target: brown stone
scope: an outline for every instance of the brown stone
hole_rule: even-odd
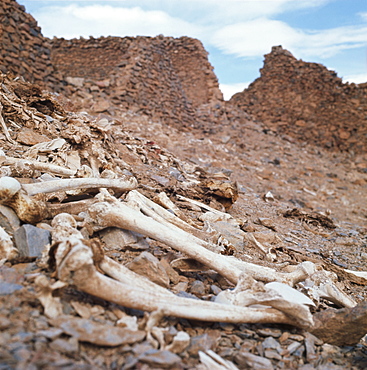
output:
[[[44,135],[38,133],[31,129],[27,128],[22,128],[22,130],[18,133],[17,137],[17,141],[23,144],[32,146],[39,143],[44,142],[50,141],[50,138]]]
[[[339,346],[351,346],[355,345],[366,335],[367,329],[367,302],[366,301],[359,303],[355,308],[345,308],[337,310],[331,308],[314,314],[315,326],[310,332],[317,337],[327,343]]]

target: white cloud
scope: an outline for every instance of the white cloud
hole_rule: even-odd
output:
[[[286,48],[290,48],[297,43],[302,37],[301,33],[293,29],[285,23],[280,21],[265,19],[267,18],[262,18],[251,21],[239,23],[225,27],[214,33],[211,42],[217,47],[227,54],[233,54],[240,57],[253,57],[261,55],[270,51],[271,46],[282,44]]]
[[[139,35],[150,36],[155,36],[159,34],[163,34],[167,36],[187,36],[198,37],[201,32],[201,27],[169,15],[163,11],[155,11],[144,10],[139,7],[128,8],[124,7],[115,7],[108,5],[93,5],[81,6],[72,4],[65,7],[57,7],[55,6],[42,8],[39,12],[33,13],[41,26],[44,35],[50,37],[56,36],[66,38],[96,36],[135,36]]]
[[[246,88],[247,88],[250,83],[248,82],[244,82],[242,83],[224,84],[220,84],[220,90],[222,91],[224,99],[227,100],[228,100],[235,94],[239,92],[241,92]]]
[[[232,54],[239,57],[255,57],[269,52],[274,45],[281,45],[285,48],[293,52],[299,57],[315,57],[326,58],[334,55],[343,50],[364,46],[367,42],[367,26],[358,26],[340,27],[326,30],[316,31],[305,31],[293,28],[283,22],[264,18],[260,18],[252,21],[239,23],[222,28],[213,34],[211,41],[214,45],[227,54]]]
[[[367,70],[366,73],[356,74],[348,75],[344,77],[343,78],[343,82],[356,83],[356,84],[365,83],[367,82]]]

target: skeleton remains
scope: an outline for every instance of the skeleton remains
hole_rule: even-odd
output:
[[[59,280],[92,295],[123,306],[153,312],[158,312],[160,316],[173,316],[206,321],[241,323],[283,323],[311,329],[313,322],[310,307],[314,307],[320,298],[326,299],[342,307],[353,307],[357,304],[338,288],[335,282],[335,276],[310,262],[302,262],[291,272],[279,272],[274,269],[242,261],[234,257],[218,253],[219,247],[198,237],[205,237],[204,232],[187,223],[133,189],[138,185],[134,178],[124,179],[79,178],[50,181],[32,184],[21,184],[13,178],[3,177],[0,181],[1,203],[11,206],[22,220],[32,221],[44,219],[46,210],[46,202],[41,202],[37,197],[46,193],[82,188],[109,188],[119,192],[123,191],[128,193],[123,202],[102,189],[94,200],[89,200],[86,215],[82,226],[91,236],[96,232],[108,227],[116,227],[139,233],[158,241],[178,251],[217,272],[237,286],[232,290],[226,290],[220,293],[213,302],[178,297],[168,290],[131,271],[124,266],[105,256],[103,250],[96,240],[86,241],[80,231],[76,228],[77,224],[70,214],[61,213],[53,218],[53,247],[50,255],[55,262],[56,274]],[[12,252],[5,237],[4,246],[5,256],[9,256]],[[295,289],[298,284],[307,292],[310,298]]]

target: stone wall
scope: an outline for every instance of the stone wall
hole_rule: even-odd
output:
[[[90,99],[95,102],[89,109],[99,112],[117,107],[133,110],[183,127],[198,127],[205,124],[209,124],[213,117],[211,110],[217,103],[224,105],[222,94],[219,89],[218,81],[207,58],[207,53],[199,40],[186,37],[176,38],[159,36],[155,37],[107,37],[69,40],[54,38],[52,42],[51,60],[56,69],[67,83],[63,89],[83,100]]]
[[[300,140],[334,149],[345,150],[361,153],[367,151],[367,84],[358,85],[345,83],[332,71],[320,64],[308,63],[298,60],[288,51],[279,46],[272,48],[271,53],[265,55],[264,66],[261,70],[261,77],[256,80],[244,91],[233,96],[229,102],[247,112],[266,124],[268,128],[279,133],[286,134]]]
[[[55,77],[53,68],[50,57],[50,43],[42,35],[41,30],[36,21],[31,15],[25,12],[25,8],[17,3],[15,0],[0,0],[0,71],[4,73],[12,72],[15,75],[21,75],[28,81],[37,83],[40,85],[56,83],[57,79]]]

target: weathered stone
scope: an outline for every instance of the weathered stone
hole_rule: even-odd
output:
[[[271,336],[269,336],[263,341],[262,346],[265,349],[269,348],[270,349],[275,349],[280,353],[282,350],[281,346],[278,341],[277,341]]]
[[[149,252],[143,252],[131,262],[126,266],[131,270],[141,275],[145,276],[152,281],[164,287],[169,287],[170,280],[164,268],[160,263],[160,261]]]
[[[42,142],[46,142],[50,141],[50,138],[44,135],[38,133],[31,129],[27,128],[22,128],[22,130],[18,133],[17,137],[17,141],[23,144],[31,146]]]
[[[0,294],[1,296],[5,295],[9,295],[13,293],[18,290],[22,289],[23,287],[22,285],[11,283],[0,281]]]
[[[248,369],[259,370],[273,370],[274,368],[272,363],[269,359],[249,353],[249,352],[240,351],[236,356],[236,360],[239,365],[250,368]]]
[[[18,217],[14,211],[9,207],[0,204],[0,226],[4,228],[7,233],[13,234],[17,228],[18,229],[20,226],[20,221]]]
[[[84,82],[84,78],[76,77],[67,76],[65,79],[69,84],[79,87],[83,87]]]
[[[97,345],[110,346],[116,346],[124,344],[134,343],[142,340],[145,336],[145,331],[132,331],[124,328],[105,325],[86,319],[82,319],[71,316],[61,316],[54,319],[50,319],[49,321],[51,325],[58,327],[63,330],[64,333],[74,337],[80,341],[92,343]]]
[[[327,309],[314,314],[315,327],[310,330],[311,333],[320,339],[327,343],[339,346],[351,346],[357,344],[366,333],[367,323],[367,302],[363,301],[353,308],[345,308],[337,310],[333,309]]]
[[[78,352],[79,346],[78,340],[74,337],[72,337],[68,339],[69,340],[58,338],[60,339],[56,339],[48,345],[54,350],[62,353],[71,354]]]
[[[203,282],[199,280],[195,280],[192,284],[190,290],[191,293],[196,295],[201,296],[205,294],[205,286]]]
[[[193,355],[197,356],[199,351],[200,351],[204,352],[210,349],[212,349],[213,350],[220,335],[215,331],[211,331],[211,333],[207,333],[194,337],[192,337],[190,345],[187,350],[188,353],[193,356]]]
[[[162,368],[169,368],[178,363],[181,361],[181,358],[175,354],[169,351],[165,350],[159,350],[153,349],[146,352],[139,356],[139,361],[146,363],[152,366],[158,366]]]
[[[106,245],[107,249],[123,249],[127,247],[129,248],[136,249],[144,250],[149,248],[149,245],[144,236],[140,234],[131,231],[118,228],[106,228],[99,233],[101,238]]]
[[[50,244],[51,238],[51,233],[47,230],[39,228],[29,224],[25,224],[18,228],[14,234],[14,241],[17,248],[21,256],[34,257],[40,257],[46,245]]]

